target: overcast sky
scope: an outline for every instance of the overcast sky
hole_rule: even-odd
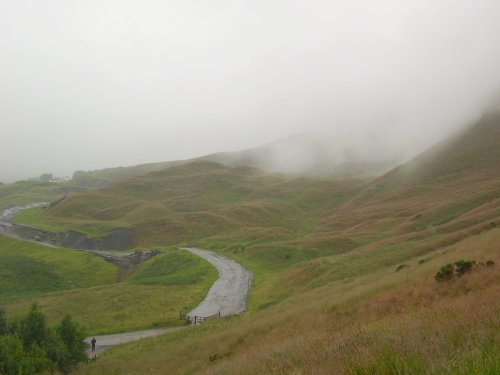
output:
[[[410,153],[419,150],[477,116],[500,90],[500,0],[306,0],[300,1],[288,0],[140,0],[0,0],[0,180],[5,182],[52,172],[58,175],[71,175],[72,171],[187,158],[217,151],[236,150],[255,146],[302,132],[320,132],[351,137],[375,136],[386,141],[382,147],[401,147]]]

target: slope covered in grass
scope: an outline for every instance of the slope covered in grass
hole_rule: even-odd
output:
[[[366,271],[355,277],[330,282],[319,287],[302,291],[275,305],[240,318],[215,320],[200,327],[192,327],[177,333],[115,348],[101,357],[94,365],[81,367],[77,373],[155,374],[159,373],[180,374],[311,374],[385,374],[389,373],[434,374],[496,374],[499,368],[500,310],[499,292],[500,278],[499,257],[500,229],[492,229],[449,246],[436,249],[423,257],[412,259],[404,270],[396,272],[395,266]],[[437,283],[433,276],[441,266],[460,259],[493,260],[498,264],[492,267],[482,267],[450,282]],[[294,288],[291,279],[288,288]]]
[[[62,230],[68,228],[101,234],[116,226],[127,226],[133,230],[134,246],[148,246],[192,243],[218,251],[237,260],[256,274],[256,287],[251,296],[250,306],[258,308],[275,304],[294,292],[284,286],[288,279],[295,280],[298,288],[315,287],[331,281],[355,276],[367,270],[397,265],[415,257],[497,226],[500,210],[500,138],[500,115],[491,113],[456,136],[437,145],[416,158],[373,181],[323,179],[266,175],[252,168],[230,168],[219,164],[201,161],[172,167],[112,184],[104,188],[72,194],[53,207],[26,214],[35,217],[40,226]],[[337,255],[335,263],[327,260],[329,255]]]
[[[487,344],[498,339],[498,268],[479,271],[446,286],[436,284],[433,277],[442,265],[462,259],[498,260],[500,205],[500,157],[499,150],[500,118],[499,114],[487,116],[463,132],[374,181],[341,180],[265,175],[251,168],[229,168],[215,163],[197,162],[127,179],[96,190],[73,194],[51,208],[39,211],[37,219],[43,224],[83,230],[87,226],[126,225],[133,230],[135,246],[190,243],[218,251],[242,263],[256,275],[249,303],[251,313],[241,318],[219,321],[164,337],[114,350],[91,369],[103,373],[324,373],[347,372],[355,373],[392,372],[425,373],[482,372],[495,370],[498,346]],[[170,288],[169,283],[183,281],[185,276],[157,275],[164,261],[145,265],[128,279],[130,295],[137,296],[156,313],[161,306],[141,288]],[[115,312],[134,311],[123,316],[122,328],[132,321],[139,328],[144,311],[128,304]],[[86,296],[101,301],[100,308],[110,308],[108,293],[105,299],[98,294]],[[46,300],[48,305],[72,298],[62,295]],[[425,350],[424,343],[432,343],[432,353]],[[125,361],[132,353],[138,354],[134,361]],[[476,311],[478,304],[486,307]]]
[[[0,235],[0,303],[25,297],[35,296],[58,291],[79,288],[86,288],[115,282],[117,269],[114,265],[109,264],[102,259],[89,254],[72,250],[50,248],[29,242],[17,241]]]
[[[186,251],[180,250],[170,250],[149,260],[131,272],[125,280],[118,282],[116,267],[93,255],[69,250],[53,249],[30,243],[17,241],[0,237],[0,292],[0,302],[10,314],[16,316],[24,313],[35,300],[50,322],[57,322],[68,313],[91,334],[112,333],[156,327],[184,324],[184,320],[179,320],[179,313],[191,310],[202,300],[217,277],[217,271],[207,262]]]
[[[69,183],[45,182],[34,180],[27,180],[9,184],[0,184],[0,211],[13,206],[30,204],[34,202],[48,202],[56,200],[68,192],[80,190],[82,189]]]
[[[250,302],[251,313],[241,318],[217,321],[179,333],[119,348],[101,358],[101,362],[89,370],[104,373],[182,373],[237,374],[273,373],[366,374],[379,373],[494,374],[500,369],[499,326],[499,242],[500,156],[499,151],[500,115],[489,115],[449,141],[440,144],[413,160],[369,184],[336,205],[332,196],[317,195],[313,189],[292,199],[301,218],[300,229],[284,224],[279,228],[287,233],[265,228],[267,237],[226,236],[222,233],[198,239],[197,243],[216,249],[246,265],[256,276]],[[437,283],[433,276],[444,265],[462,259],[483,262],[491,258],[497,265],[490,268],[484,266],[449,283]],[[135,352],[141,360],[123,362]],[[278,212],[282,223],[286,223],[290,216]],[[310,203],[303,205],[305,197],[311,197]],[[276,191],[275,196],[287,196]]]
[[[438,236],[444,241],[452,241],[495,224],[500,214],[500,136],[500,114],[492,114],[482,118],[479,122],[452,138],[437,145],[413,160],[397,168],[378,179],[360,192],[355,198],[338,210],[318,219],[316,229],[311,233],[310,238],[317,238],[323,236],[346,236],[352,238],[358,238],[365,242],[375,242],[377,247],[382,245],[377,239],[391,239],[383,242],[384,247],[400,242],[421,243],[424,249],[427,240],[430,244]]]
[[[71,194],[55,206],[21,214],[16,221],[30,226],[38,222],[38,226],[58,231],[67,228],[88,232],[90,228],[107,228],[125,226],[132,228],[135,245],[168,245],[221,236],[225,238],[240,238],[256,241],[264,239],[293,239],[309,229],[310,220],[318,212],[325,212],[339,206],[361,188],[362,182],[355,180],[334,180],[265,175],[251,168],[230,168],[214,163],[200,161],[129,179],[95,190]]]

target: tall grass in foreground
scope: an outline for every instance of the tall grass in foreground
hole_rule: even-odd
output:
[[[236,357],[200,372],[210,374],[334,374],[338,373],[361,374],[500,374],[500,269],[485,269],[465,276],[456,281],[442,284],[415,285],[388,292],[365,303],[330,313],[297,316],[261,338],[259,345],[249,345]]]
[[[114,348],[100,358],[95,365],[78,369],[78,373],[106,374],[330,374],[489,374],[498,374],[500,347],[500,260],[497,250],[500,231],[493,230],[455,244],[453,248],[441,249],[426,255],[425,261],[404,271],[396,272],[394,267],[382,269],[375,273],[339,281],[300,293],[262,310],[251,311],[241,318],[213,321],[196,328],[187,328],[181,332]],[[497,265],[473,272],[449,282],[438,283],[432,278],[442,265],[462,258],[484,260],[492,258]]]

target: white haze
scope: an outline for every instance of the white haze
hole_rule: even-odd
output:
[[[353,0],[347,1],[239,0],[141,0],[84,0],[0,0],[0,181],[11,181],[50,172],[69,176],[73,171],[194,157],[214,152],[249,148],[299,133],[321,134],[322,142],[330,150],[341,144],[352,144],[353,151],[409,157],[478,116],[500,87],[500,2],[496,0]],[[295,156],[298,162],[307,160],[309,153],[307,147]]]

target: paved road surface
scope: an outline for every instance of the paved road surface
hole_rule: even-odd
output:
[[[247,300],[253,276],[251,272],[232,260],[218,254],[208,251],[196,248],[184,248],[188,251],[205,259],[218,269],[219,275],[218,279],[209,291],[205,299],[194,309],[187,314],[188,318],[193,322],[195,316],[205,318],[215,316],[228,316],[243,313],[247,308]],[[183,327],[171,327],[169,328],[163,328],[129,332],[119,334],[96,336],[96,351],[92,353],[89,350],[89,356],[99,355],[102,352],[112,346],[121,344],[175,331]],[[11,235],[9,231],[13,217],[20,211],[38,206],[45,203],[35,203],[30,205],[14,207],[0,212],[0,233]],[[103,251],[93,251],[94,255],[107,256]],[[91,337],[84,339],[90,344]],[[45,245],[50,246],[49,244],[42,243]]]
[[[251,272],[232,260],[212,252],[196,248],[184,248],[189,251],[205,259],[217,268],[219,272],[219,278],[213,285],[206,297],[197,307],[187,314],[190,318],[199,317],[219,316],[219,310],[221,316],[228,316],[243,313],[248,308],[246,303],[253,275]],[[155,329],[123,333],[119,334],[96,336],[96,350],[93,354],[89,349],[89,356],[98,355],[107,349],[113,346],[179,330],[184,327],[174,327],[170,328]],[[85,339],[89,344],[92,337]]]
[[[107,335],[95,336],[96,342],[96,349],[93,353],[90,348],[86,351],[89,357],[97,356],[107,349],[113,346],[125,343],[155,336],[171,332],[174,332],[185,327],[173,327],[169,328],[163,328],[129,332],[125,333]],[[92,337],[89,337],[84,340],[90,347],[91,343]]]
[[[205,259],[217,268],[219,272],[219,279],[214,283],[207,296],[198,306],[187,314],[191,318],[195,316],[202,317],[218,316],[220,311],[220,316],[228,316],[243,313],[247,308],[247,301],[249,290],[252,280],[252,273],[234,261],[215,253],[197,248],[185,248],[189,251]]]

